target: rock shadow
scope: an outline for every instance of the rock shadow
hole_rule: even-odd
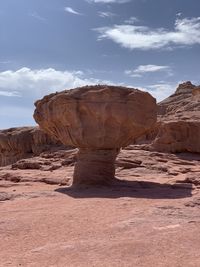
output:
[[[198,153],[193,153],[185,152],[185,153],[183,152],[181,153],[177,153],[174,155],[178,156],[176,157],[182,160],[185,160],[190,162],[191,161],[200,161],[200,154]]]
[[[69,196],[77,199],[82,198],[105,198],[112,199],[124,197],[136,198],[159,199],[175,199],[191,197],[192,195],[192,184],[179,183],[176,187],[176,185],[163,184],[155,182],[143,181],[134,181],[120,180],[119,183],[108,186],[90,186],[68,187],[55,189],[55,191]]]

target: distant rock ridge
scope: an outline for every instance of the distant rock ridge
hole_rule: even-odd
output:
[[[153,131],[146,136],[146,142],[149,143],[148,149],[152,150],[175,153],[176,152],[195,152],[200,153],[200,86],[194,86],[191,82],[187,81],[187,82],[180,84],[176,90],[175,93],[158,104],[158,121],[157,125]]]
[[[192,93],[192,92],[197,86],[194,85],[190,82],[192,81],[186,81],[186,82],[179,84],[175,92],[175,94],[179,94]]]
[[[50,150],[52,146],[61,146],[61,143],[46,134],[41,130],[37,127],[19,127],[17,128],[12,128],[0,131],[0,166],[3,166],[11,164],[17,161],[17,160],[37,155],[46,150]]]

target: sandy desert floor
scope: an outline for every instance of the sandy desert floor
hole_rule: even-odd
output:
[[[180,154],[176,155],[129,149],[120,153],[116,174],[119,179],[126,180],[123,184],[110,187],[105,187],[70,189],[67,184],[72,176],[73,166],[65,166],[52,171],[44,170],[22,170],[5,167],[0,169],[0,267],[15,266],[37,267],[63,266],[72,267],[101,267],[136,267],[200,267],[200,155],[190,154]]]

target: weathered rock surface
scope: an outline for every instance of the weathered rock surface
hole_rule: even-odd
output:
[[[66,145],[71,145],[79,148],[74,174],[74,184],[87,184],[110,183],[114,178],[115,170],[114,163],[120,148],[129,145],[134,138],[139,137],[150,129],[156,123],[156,101],[149,93],[143,92],[136,89],[122,87],[102,85],[96,86],[87,86],[50,95],[43,98],[35,103],[36,109],[34,115],[36,121],[44,131],[54,136]]]
[[[42,100],[38,100],[35,104],[36,108],[34,115],[36,122],[47,132],[63,142],[64,144],[84,148],[110,149],[123,147],[129,144],[130,140],[140,135],[153,126],[156,121],[156,111],[155,107],[156,101],[149,93],[143,92],[136,89],[121,87],[101,85],[95,86],[87,86],[45,96]]]
[[[150,147],[154,150],[158,151],[162,151],[175,153],[180,152],[193,152],[200,153],[200,119],[198,120],[189,119],[185,120],[177,120],[171,117],[171,121],[168,117],[169,121],[165,121],[161,123],[157,134]]]
[[[39,154],[46,150],[51,150],[51,146],[61,146],[61,143],[52,138],[46,134],[37,127],[21,127],[17,128],[12,128],[0,131],[0,166],[4,166],[16,162],[17,160]]]
[[[159,103],[158,104],[158,115],[164,115],[163,120],[167,118],[169,115],[173,115],[176,119],[180,118],[180,119],[185,117],[188,118],[193,119],[193,114],[195,118],[199,118],[200,105],[198,96],[200,90],[200,86],[196,86],[194,85],[190,82],[186,82],[184,83],[179,85],[174,94],[173,94],[169,97]],[[198,114],[195,115],[196,111]]]
[[[174,153],[179,152],[200,152],[200,87],[193,85],[190,81],[179,85],[175,93],[169,97],[158,104],[158,121],[156,126],[153,130],[140,140],[138,138],[137,143],[143,143],[145,142],[149,144],[145,148],[152,150],[170,152]]]

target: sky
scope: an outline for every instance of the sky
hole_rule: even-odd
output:
[[[196,84],[200,84],[200,0],[194,0],[51,0],[0,0],[0,129],[21,126],[36,125],[32,116],[34,109],[34,102],[49,93],[88,84],[109,84],[122,85],[141,89],[149,92],[156,98],[158,102],[167,97],[174,92],[178,83],[189,80]]]

